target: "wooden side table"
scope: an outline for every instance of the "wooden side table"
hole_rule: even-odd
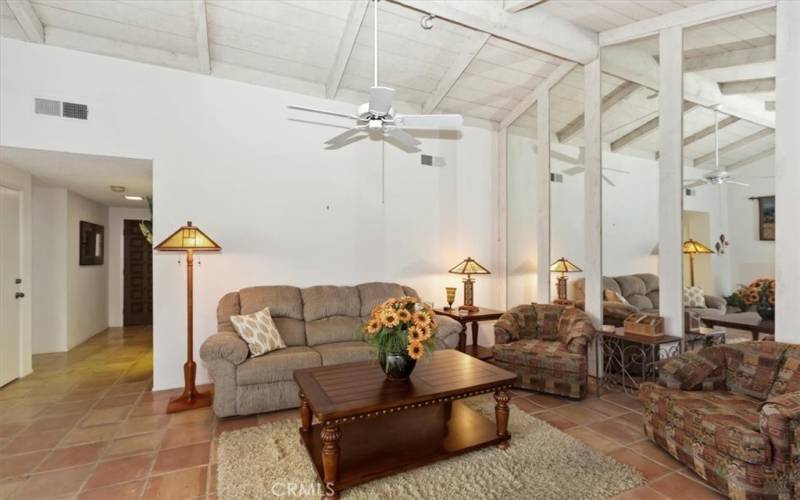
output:
[[[459,340],[457,348],[460,351],[482,360],[487,360],[493,358],[493,349],[478,345],[478,340],[479,322],[497,320],[505,311],[496,310],[485,308],[481,308],[477,311],[471,312],[465,311],[461,311],[456,308],[450,309],[433,309],[437,315],[447,316],[457,321],[463,326],[459,334]],[[471,323],[472,339],[472,345],[466,346],[466,332],[468,323]]]

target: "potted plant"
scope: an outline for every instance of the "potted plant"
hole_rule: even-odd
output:
[[[754,306],[759,315],[764,319],[774,320],[775,304],[775,279],[762,278],[756,280],[749,285],[740,287],[735,293],[727,297],[728,304],[736,306],[744,310]]]
[[[368,321],[362,326],[363,340],[377,348],[379,363],[388,378],[394,380],[408,379],[418,360],[423,358],[435,345],[435,336],[438,328],[433,311],[429,305],[420,302],[418,298],[406,296],[399,298],[392,298],[374,308]]]

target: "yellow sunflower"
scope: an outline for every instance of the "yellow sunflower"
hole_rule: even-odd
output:
[[[381,328],[381,320],[374,318],[368,321],[366,325],[366,331],[369,335],[373,335],[377,333]]]
[[[421,337],[420,340],[423,341],[430,339],[432,334],[432,330],[430,326],[426,325],[418,325],[416,329],[419,333]]]
[[[386,308],[381,313],[380,320],[384,326],[392,328],[398,326],[400,322],[398,312],[390,308]]]
[[[421,311],[415,311],[413,315],[413,320],[416,326],[430,326],[432,319],[429,313],[423,310]]]
[[[398,311],[398,315],[400,322],[406,323],[407,322],[411,320],[412,316],[410,312],[406,309],[404,308]]]
[[[409,342],[420,342],[424,340],[424,333],[418,328],[412,325],[407,331]]]
[[[424,348],[421,342],[414,342],[409,343],[407,350],[408,356],[415,360],[419,360],[424,354]]]

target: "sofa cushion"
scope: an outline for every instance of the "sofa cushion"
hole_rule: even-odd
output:
[[[630,304],[641,309],[651,309],[657,306],[647,297],[648,290],[644,280],[638,275],[619,276],[614,278],[619,285],[622,294]]]
[[[301,289],[301,294],[303,302],[303,314],[306,322],[336,316],[342,316],[359,317],[361,304],[357,288],[345,286],[314,286]]]
[[[407,291],[413,291],[413,289],[407,289],[395,283],[384,283],[376,282],[374,283],[365,283],[356,286],[360,297],[361,305],[361,311],[359,316],[364,317],[370,317],[373,308],[390,298],[399,298],[406,295]]]
[[[217,310],[218,331],[235,331],[231,322],[230,321],[230,316],[240,314],[239,292],[230,292],[223,296],[218,303]]]
[[[676,357],[669,358],[660,363],[658,372],[659,382],[669,388],[675,389],[688,390],[720,388],[724,388],[725,373],[724,352],[719,349],[708,348],[697,352],[688,352]]]
[[[251,358],[246,361],[237,368],[237,385],[261,384],[270,382],[289,381],[293,380],[293,372],[298,369],[322,366],[320,354],[308,347],[296,346],[274,351],[262,356]]]
[[[305,330],[305,322],[301,320],[285,317],[273,317],[273,320],[282,338],[287,346],[302,346],[306,345]]]
[[[726,381],[728,389],[734,393],[747,395],[762,400],[766,399],[771,388],[777,376],[782,357],[787,345],[770,342],[745,342],[726,346]]]
[[[543,304],[537,304],[536,317],[536,338],[544,340],[560,340],[559,329],[559,323],[564,307],[559,305]]]
[[[800,391],[800,346],[791,345],[785,351],[783,357],[783,361],[769,393],[769,399],[778,396],[788,393]]]
[[[359,338],[361,322],[360,318],[347,316],[333,316],[327,318],[306,322],[306,337],[308,346],[313,346],[335,342],[341,342],[357,340]]]
[[[305,345],[305,333],[297,323],[281,321],[281,318],[288,318],[303,323],[303,310],[302,299],[299,288],[288,286],[257,286],[243,289],[239,291],[240,314],[250,314],[266,307],[270,308],[271,315],[283,339],[287,346],[298,346]]]
[[[314,349],[320,356],[324,366],[350,362],[365,361],[373,361],[377,360],[377,350],[373,347],[361,341],[347,341],[316,345]]]
[[[508,365],[531,367],[553,371],[576,373],[585,373],[587,368],[586,356],[569,352],[564,344],[559,341],[551,341],[536,339],[523,339],[506,344],[494,344],[494,359]]]

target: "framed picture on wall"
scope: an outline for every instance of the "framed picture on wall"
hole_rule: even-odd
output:
[[[758,202],[759,222],[759,239],[762,241],[775,241],[775,196],[763,196],[757,198]]]
[[[103,265],[104,261],[104,226],[85,221],[80,221],[79,236],[80,245],[79,252],[79,263],[81,266],[90,265]]]

